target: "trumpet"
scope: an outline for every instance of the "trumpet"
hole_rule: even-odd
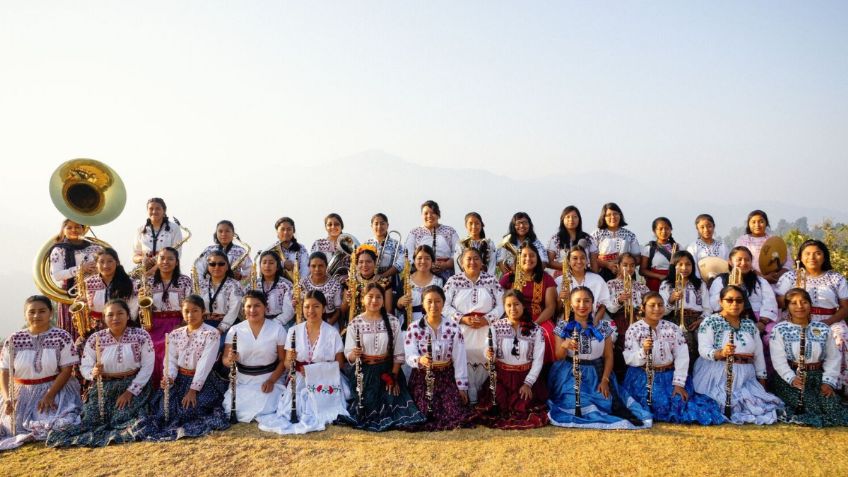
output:
[[[145,261],[144,263],[143,259],[139,266],[140,268],[140,278],[138,294],[139,320],[144,329],[149,331],[152,327],[152,316],[153,300],[148,282],[147,282]]]
[[[679,325],[684,334],[687,330],[685,320],[686,290],[687,285],[686,282],[686,278],[679,273],[677,273],[675,283],[675,291],[679,293],[680,297],[677,302],[677,306],[676,311],[679,317]]]
[[[628,273],[622,273],[623,286],[624,290],[623,291],[626,296],[625,301],[623,304],[625,318],[632,326],[634,319],[634,307],[632,295],[633,295],[633,287],[632,276]]]
[[[91,330],[95,329],[90,318],[90,309],[87,300],[87,285],[86,285],[82,266],[79,265],[76,276],[76,283],[72,289],[76,291],[74,302],[69,306],[69,313],[71,314],[73,324],[77,331],[77,334],[84,339]]]
[[[801,261],[796,261],[795,274],[796,274],[795,285],[796,288],[806,289],[807,273],[806,269],[802,266]]]

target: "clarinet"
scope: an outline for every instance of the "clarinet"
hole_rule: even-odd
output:
[[[726,399],[724,407],[724,415],[730,420],[732,408],[731,403],[733,383],[733,366],[735,359],[735,354],[731,354],[726,357]],[[731,326],[729,336],[729,344],[734,345],[734,336],[735,332]]]
[[[803,414],[805,411],[805,392],[807,373],[805,361],[806,359],[806,334],[807,328],[802,326],[801,330],[800,339],[799,354],[797,362],[797,375],[801,381],[801,388],[798,400],[795,409],[795,414]]]
[[[16,422],[17,416],[16,409],[17,405],[15,393],[14,372],[14,367],[15,354],[14,343],[11,336],[8,340],[9,346],[9,360],[10,364],[9,369],[9,375],[8,398],[12,406],[10,425],[10,429],[12,436],[16,436]]]
[[[360,333],[358,327],[354,327],[355,335],[355,347],[360,349],[360,355],[355,362],[355,377],[357,397],[357,412],[360,419],[364,416],[364,412],[363,394],[364,390],[364,378],[362,370],[361,348],[362,350]]]
[[[429,365],[426,369],[425,374],[425,397],[427,405],[426,413],[428,418],[432,416],[432,405],[435,381],[432,370],[433,362],[433,356],[432,333],[428,333],[427,342],[427,354]]]
[[[163,390],[163,402],[164,419],[166,423],[169,422],[170,413],[169,410],[170,399],[169,358],[169,334],[165,332],[165,344],[164,369],[164,376],[166,380],[166,386]]]
[[[291,365],[289,372],[289,384],[291,396],[291,406],[289,418],[290,423],[295,424],[299,422],[296,407],[296,360],[293,359]],[[292,336],[290,342],[290,348],[296,357],[296,330],[292,332]]]
[[[653,333],[649,326],[649,334],[652,344],[650,348],[647,352],[645,370],[647,381],[646,380],[647,394],[647,406],[650,408],[652,404],[653,387],[655,375],[653,360]]]
[[[105,423],[106,419],[105,414],[105,402],[103,401],[105,394],[102,376],[98,376],[96,380],[96,389],[97,393],[99,417],[101,422]],[[100,340],[100,336],[95,334],[95,348],[96,364],[98,365],[102,364],[102,354]]]
[[[494,345],[493,332],[491,327],[489,327],[488,332],[487,343],[488,349],[493,357],[487,363],[489,378],[489,387],[491,395],[491,402],[492,410],[497,408],[496,394],[497,384],[497,373],[495,363],[495,349]]]
[[[230,423],[233,424],[237,423],[236,402],[237,364],[234,358],[230,367],[230,374],[231,402]],[[232,349],[233,353],[237,353],[237,332],[233,332]]]
[[[575,326],[575,328],[572,333],[572,339],[577,343],[577,348],[574,352],[573,357],[573,375],[574,381],[575,403],[575,417],[582,417],[580,393],[582,378],[582,373],[580,367],[580,360],[579,356],[581,344],[580,335]]]

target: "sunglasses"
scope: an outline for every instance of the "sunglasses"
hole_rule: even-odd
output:
[[[208,267],[226,266],[226,262],[208,262]]]
[[[742,298],[726,298],[721,301],[723,301],[727,303],[733,303],[740,304],[744,303],[744,299]]]

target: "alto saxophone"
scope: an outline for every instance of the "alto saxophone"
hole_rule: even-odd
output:
[[[354,265],[357,261],[354,253],[351,260],[351,265],[348,270],[348,278],[347,282],[349,295],[349,303],[348,316],[345,323],[340,323],[339,329],[341,330],[341,334],[345,333],[348,324],[356,317],[359,282],[357,278],[357,272]]]
[[[807,271],[802,265],[800,261],[797,260],[795,270],[796,275],[795,286],[797,288],[806,289]]]
[[[293,277],[293,285],[292,296],[296,306],[295,309],[295,314],[296,324],[299,324],[302,320],[301,290],[300,279],[299,264],[296,256],[294,262],[292,279]]]
[[[179,220],[174,216],[174,221],[177,226],[185,233],[184,237],[178,242],[172,246],[175,249],[180,250],[180,247],[188,241],[192,236],[191,231],[186,227],[182,226]]]
[[[193,265],[191,271],[192,289],[192,293],[196,295],[200,295],[201,291],[200,290],[200,281],[198,272],[197,267]]]
[[[76,274],[76,283],[74,288],[76,292],[74,301],[69,308],[69,312],[72,317],[72,321],[78,335],[84,339],[94,328],[90,318],[90,309],[87,301],[88,297],[87,288],[82,266],[79,266]]]
[[[570,291],[572,287],[571,271],[566,258],[563,262],[562,267],[562,289]],[[563,299],[562,301],[564,310],[563,315],[563,320],[567,321],[569,318],[571,310],[570,301],[569,299]]]
[[[146,267],[143,260],[140,265],[141,275],[138,293],[139,321],[143,328],[144,329],[149,331],[152,327],[152,316],[153,300],[150,288],[146,274]]]

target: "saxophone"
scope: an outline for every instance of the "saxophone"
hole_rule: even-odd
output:
[[[237,272],[243,263],[250,254],[252,249],[250,245],[242,241],[238,235],[239,234],[235,234],[234,237],[245,249],[245,252],[234,262],[232,264],[230,268],[235,272]]]
[[[807,371],[805,362],[806,360],[806,339],[807,327],[801,327],[799,349],[799,355],[797,361],[797,375],[801,381],[801,389],[799,393],[799,397],[795,409],[795,414],[803,414],[805,411],[805,392],[807,377]]]
[[[731,354],[725,357],[726,361],[726,381],[725,389],[726,399],[724,407],[724,413],[728,420],[730,419],[732,411],[732,406],[731,401],[734,376],[733,378],[733,367],[735,359],[735,354]],[[735,332],[732,327],[730,327],[729,334],[729,344],[734,345],[734,338]]]
[[[94,328],[90,318],[90,308],[87,301],[88,298],[87,287],[84,276],[82,266],[79,266],[76,275],[76,283],[74,288],[76,292],[74,301],[69,308],[69,312],[72,317],[72,321],[78,335],[84,339]]]
[[[198,273],[196,266],[192,266],[191,272],[192,288],[192,293],[196,295],[200,295],[201,291],[200,290],[200,281]]]
[[[580,368],[580,360],[579,355],[581,346],[581,338],[576,326],[575,327],[572,333],[572,339],[577,344],[577,348],[573,351],[573,357],[572,361],[573,365],[573,375],[575,399],[575,417],[582,417],[581,401],[580,396],[580,390],[582,382],[582,372]]]
[[[627,296],[623,305],[625,318],[632,326],[634,319],[633,290],[632,276],[628,273],[622,273],[623,289],[623,293]]]
[[[645,371],[647,379],[646,383],[647,393],[647,397],[646,402],[649,409],[652,405],[653,387],[655,375],[653,361],[653,332],[649,325],[649,334],[652,344],[646,355]]]
[[[406,306],[405,311],[406,318],[405,322],[407,326],[412,322],[413,318],[412,289],[412,284],[410,276],[410,262],[405,260],[405,264],[402,273],[402,278],[404,294],[410,296],[410,303]]]
[[[179,220],[174,216],[174,221],[177,226],[184,232],[184,237],[178,242],[172,246],[175,249],[180,250],[180,247],[188,241],[192,236],[191,231],[186,227],[182,226]]]
[[[302,320],[302,306],[300,302],[301,300],[301,290],[300,279],[299,264],[297,258],[294,262],[292,275],[293,281],[293,300],[295,303],[295,314],[296,324],[299,324]]]
[[[143,328],[144,329],[149,331],[152,327],[152,317],[153,299],[151,295],[151,291],[146,276],[146,267],[143,260],[140,265],[141,274],[140,277],[140,283],[138,293],[139,321]]]
[[[349,302],[348,317],[344,323],[340,323],[339,327],[341,331],[340,334],[344,335],[348,324],[356,317],[359,282],[357,278],[357,272],[354,265],[356,262],[356,255],[354,252],[351,259],[351,265],[348,269],[348,278],[347,282],[349,295]]]
[[[291,396],[291,405],[289,417],[290,423],[294,424],[298,423],[296,399],[296,388],[297,381],[296,374],[296,330],[292,330],[292,336],[290,342],[290,347],[295,358],[295,359],[292,359],[291,366],[289,372],[289,384]],[[297,266],[295,263],[295,270]]]

